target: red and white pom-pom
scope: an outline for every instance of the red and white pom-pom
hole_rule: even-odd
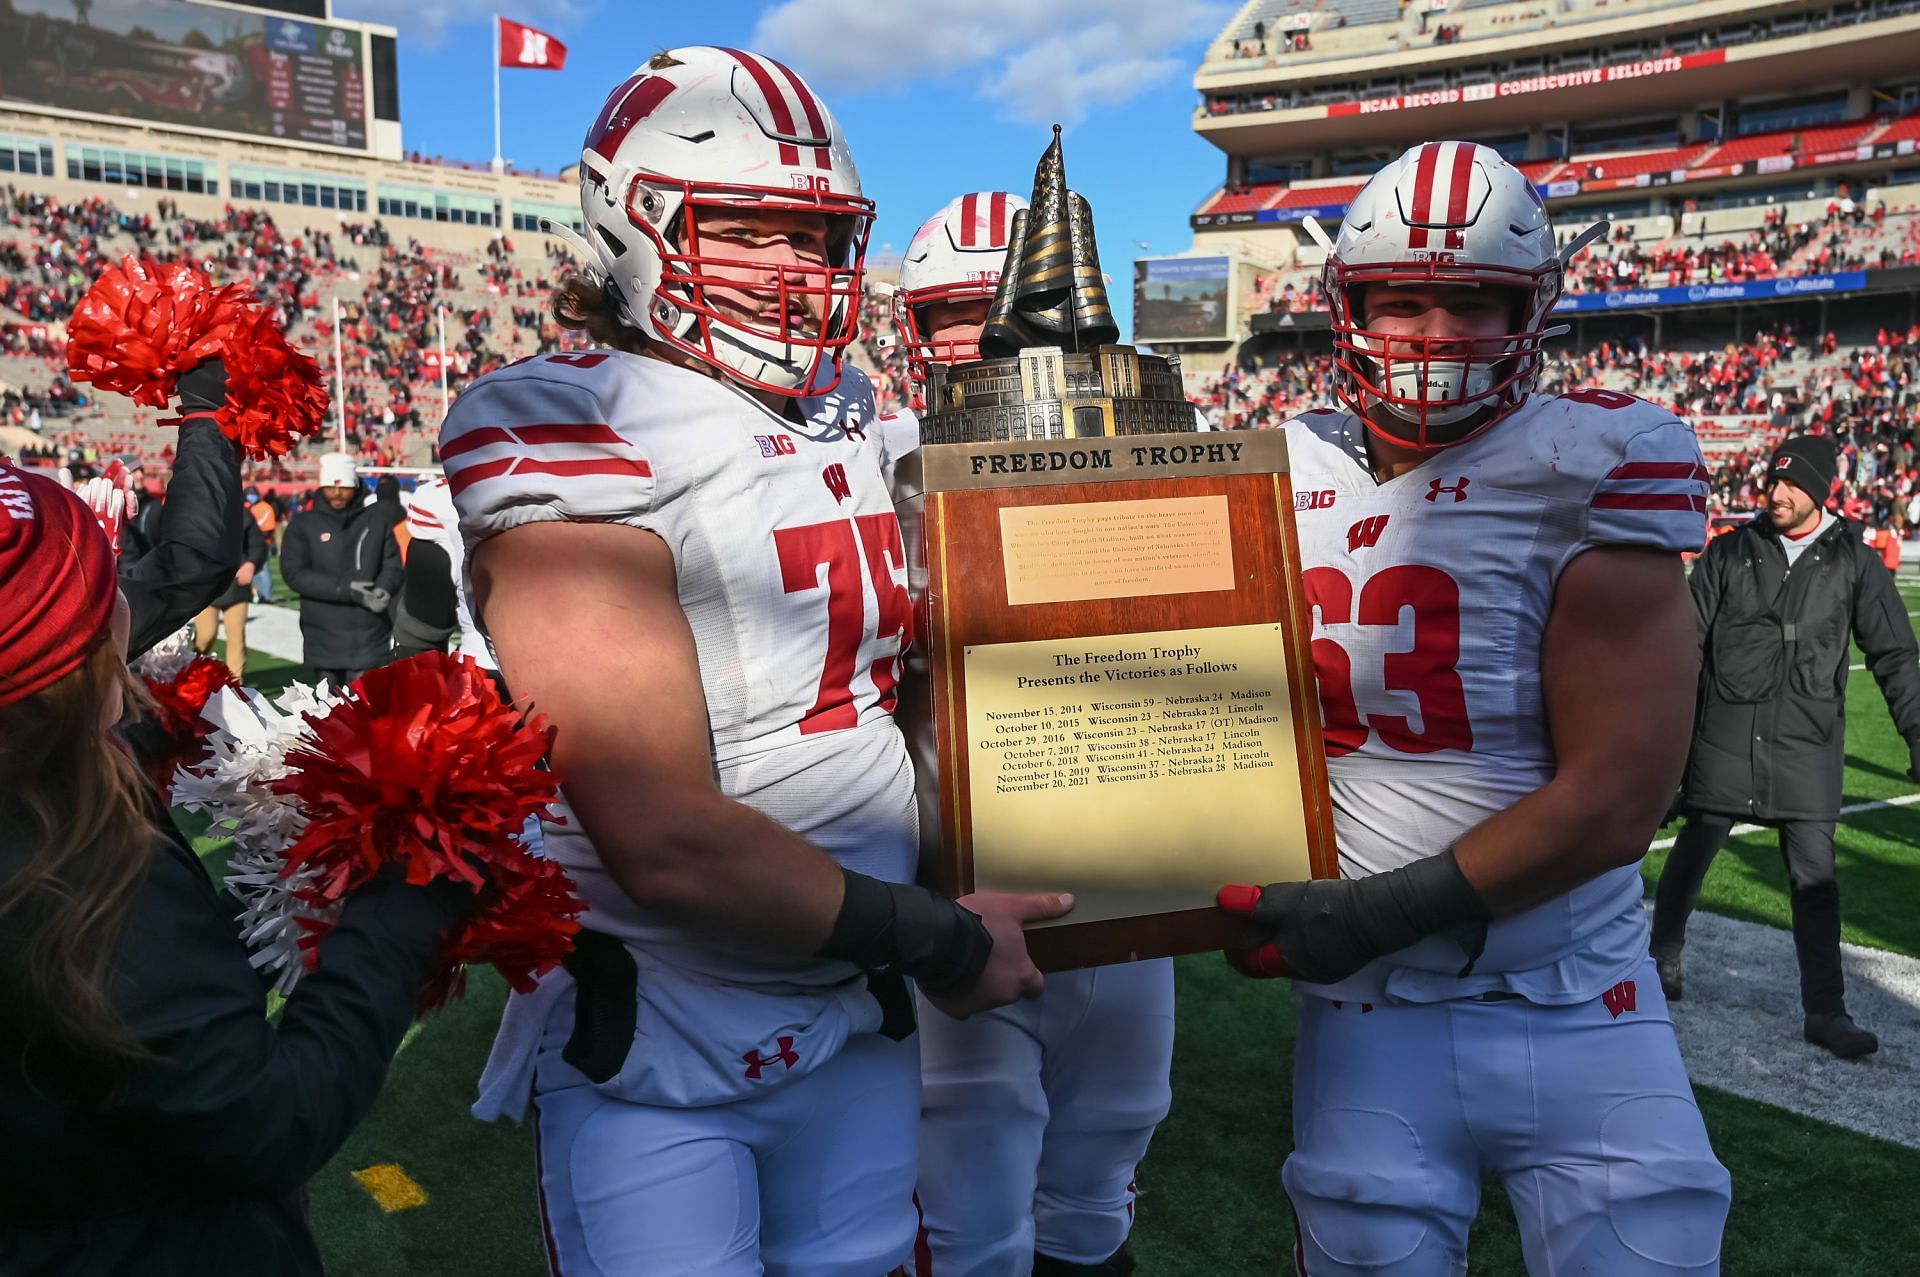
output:
[[[175,805],[211,816],[210,832],[226,833],[234,843],[223,884],[242,906],[239,934],[251,952],[250,964],[275,978],[275,987],[284,997],[315,963],[318,942],[339,918],[340,901],[312,903],[313,874],[285,873],[285,851],[304,829],[305,819],[294,801],[273,791],[272,782],[286,773],[285,754],[302,735],[304,711],[324,712],[333,703],[327,694],[294,684],[274,703],[255,690],[222,689],[201,713],[213,729],[207,738],[207,759],[199,768],[177,772],[171,791]]]
[[[153,723],[160,739],[144,749],[143,765],[154,785],[164,793],[171,787],[177,772],[201,766],[207,755],[206,741],[215,726],[201,716],[210,699],[223,688],[239,688],[239,682],[222,661],[188,652],[183,657],[176,653],[142,662],[141,677],[153,703]]]
[[[476,891],[479,905],[447,938],[438,968],[420,999],[423,1011],[436,1006],[463,987],[461,967],[482,962],[493,963],[516,989],[527,990],[570,951],[582,906],[558,865],[529,854],[519,834],[557,795],[558,780],[541,766],[551,742],[551,729],[502,702],[490,677],[469,659],[431,651],[370,672],[348,688],[343,699],[323,716],[309,714],[303,736],[285,756],[287,773],[272,782],[273,791],[298,803],[305,827],[286,852],[284,875],[300,874],[311,886],[300,893],[310,904],[342,900],[388,865],[398,865],[415,885],[446,877]]]
[[[215,287],[204,273],[189,265],[129,256],[100,276],[69,321],[68,366],[70,378],[128,395],[143,406],[167,407],[180,376],[211,357],[221,357],[228,375],[227,400],[214,414],[222,431],[255,458],[287,453],[295,437],[313,436],[323,428],[328,398],[319,369],[310,357],[292,349],[275,323],[244,284]]]

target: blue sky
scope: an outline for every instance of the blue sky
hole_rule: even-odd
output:
[[[1103,268],[1115,279],[1113,302],[1130,331],[1132,261],[1144,240],[1155,255],[1185,251],[1191,242],[1187,215],[1224,175],[1224,158],[1191,131],[1192,75],[1202,51],[1233,7],[1201,0],[785,0],[756,5],[719,0],[684,8],[625,0],[520,0],[503,15],[544,28],[570,46],[563,72],[502,71],[504,154],[518,165],[552,171],[577,159],[579,140],[607,94],[655,50],[686,44],[737,45],[779,57],[804,75],[846,128],[866,190],[879,206],[872,244],[901,249],[922,220],[954,195],[977,188],[1027,191],[1053,121],[1065,125],[1069,181],[1093,203]],[[481,163],[492,156],[489,13],[469,0],[335,0],[335,16],[388,23],[399,31],[402,118],[408,149]]]

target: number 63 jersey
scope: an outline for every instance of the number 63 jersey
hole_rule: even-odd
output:
[[[798,400],[798,421],[775,415],[725,382],[650,358],[613,350],[532,358],[492,373],[463,392],[442,430],[441,454],[468,546],[528,522],[562,520],[625,524],[660,536],[673,554],[679,600],[693,634],[709,720],[713,769],[721,791],[816,843],[849,868],[891,881],[912,879],[917,837],[910,762],[892,716],[900,655],[910,621],[902,542],[881,470],[881,443],[869,383],[851,367],[831,394]],[[828,984],[854,976],[847,964],[790,962],[702,933],[633,901],[611,880],[575,818],[546,827],[545,848],[571,872],[590,908],[585,921],[685,971],[734,983]],[[650,688],[607,687],[607,696],[631,708],[632,731],[647,732]],[[564,598],[553,599],[552,643],[571,644]]]
[[[1380,873],[1443,850],[1459,836],[1539,788],[1555,771],[1541,675],[1542,641],[1560,571],[1589,547],[1615,545],[1695,552],[1704,544],[1707,473],[1693,431],[1667,411],[1628,395],[1592,389],[1556,397],[1536,395],[1483,435],[1435,454],[1391,481],[1377,483],[1367,459],[1365,423],[1348,412],[1312,411],[1287,424],[1290,463],[1340,860],[1347,878]],[[1617,868],[1544,905],[1494,923],[1473,973],[1461,978],[1466,950],[1458,937],[1435,937],[1378,961],[1340,985],[1301,985],[1301,991],[1341,999],[1430,1001],[1504,991],[1550,1005],[1588,1000],[1632,973],[1647,951],[1638,866]]]

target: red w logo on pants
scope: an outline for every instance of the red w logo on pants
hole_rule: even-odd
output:
[[[1616,1019],[1624,1012],[1637,1012],[1636,983],[1630,980],[1619,983],[1602,994],[1602,1000],[1612,1018]]]

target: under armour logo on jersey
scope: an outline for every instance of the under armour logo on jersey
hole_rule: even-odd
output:
[[[780,434],[771,436],[755,435],[754,439],[760,450],[763,457],[770,458],[795,455],[798,450],[794,441],[789,435]]]
[[[1637,1012],[1636,981],[1626,980],[1605,991],[1602,995],[1602,1000],[1612,1018],[1616,1019],[1624,1012]]]
[[[850,484],[844,466],[838,462],[825,467],[822,472],[824,482],[830,493],[834,495],[837,501],[844,502],[851,498]]]
[[[774,1055],[764,1057],[757,1049],[746,1052],[741,1058],[747,1066],[744,1075],[748,1080],[760,1080],[763,1069],[777,1063],[789,1070],[799,1062],[799,1054],[793,1049],[794,1037],[784,1034],[777,1039]]]
[[[1336,491],[1330,490],[1303,491],[1295,493],[1295,510],[1313,510],[1330,508],[1335,504]]]
[[[1350,554],[1361,548],[1371,548],[1376,546],[1391,516],[1380,515],[1366,518],[1350,526],[1347,534]]]
[[[1467,498],[1467,489],[1471,480],[1463,475],[1455,484],[1447,485],[1439,478],[1432,480],[1424,500],[1430,503],[1436,503],[1442,494],[1451,495],[1455,503],[1464,502]]]

